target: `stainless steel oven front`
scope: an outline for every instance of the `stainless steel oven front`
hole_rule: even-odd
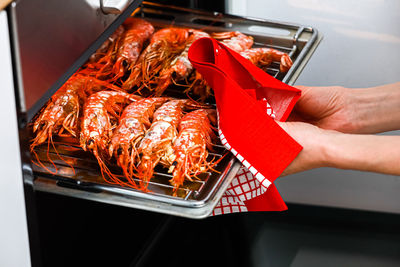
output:
[[[133,15],[142,17],[161,27],[172,25],[205,29],[212,31],[228,31],[239,30],[254,37],[256,46],[267,46],[286,52],[290,55],[294,63],[292,69],[286,74],[280,73],[276,65],[272,65],[267,72],[289,84],[293,84],[318,45],[322,37],[314,27],[254,18],[233,16],[220,13],[168,6],[134,0],[120,1],[95,0],[77,1],[33,0],[35,1],[14,1],[7,9],[13,67],[13,78],[19,138],[21,166],[25,188],[28,222],[30,226],[31,250],[37,246],[31,244],[37,239],[35,231],[36,212],[34,195],[36,191],[41,191],[100,202],[193,218],[204,218],[209,215],[240,166],[232,157],[227,161],[222,175],[217,178],[212,186],[214,190],[189,192],[185,199],[157,194],[151,194],[95,183],[83,183],[71,177],[59,175],[49,175],[31,164],[32,157],[29,150],[29,123],[36,114],[56,91],[90,56],[127,17]]]

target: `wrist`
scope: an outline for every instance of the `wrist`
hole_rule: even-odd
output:
[[[358,133],[364,129],[365,125],[365,120],[361,119],[364,117],[365,110],[364,109],[364,105],[367,101],[364,96],[360,94],[360,90],[347,88],[347,98],[346,96],[347,104],[346,102],[347,110],[347,117],[346,124],[347,131],[343,132],[352,133]]]
[[[324,135],[323,148],[324,161],[323,162],[324,167],[329,167],[343,169],[353,169],[360,165],[360,161],[364,158],[363,156],[366,142],[363,141],[365,137],[369,135],[348,134],[335,131],[326,131]]]
[[[342,169],[375,172],[396,175],[400,175],[400,164],[399,166],[400,152],[398,148],[400,145],[400,139],[396,136],[373,135],[357,134],[348,134],[331,131],[325,131],[323,135],[321,147],[321,167],[330,167]]]
[[[335,154],[335,147],[331,145],[335,139],[335,135],[340,134],[340,133],[334,130],[328,130],[315,127],[313,132],[308,136],[312,137],[308,139],[308,142],[301,143],[303,146],[304,154],[307,155],[305,161],[307,169],[311,169],[323,167],[331,167],[333,163],[333,159]]]
[[[364,89],[349,89],[351,97],[349,98],[351,102],[349,104],[351,111],[353,115],[351,119],[353,122],[353,130],[349,133],[367,133],[370,131],[369,128],[376,124],[376,120],[374,112],[377,108],[377,96],[371,88],[366,88]]]
[[[316,167],[337,167],[338,151],[337,152],[336,140],[337,136],[341,134],[342,133],[332,130],[324,130],[320,129],[320,135],[318,139],[316,144],[317,146],[318,156],[316,160],[316,165],[319,165]]]
[[[326,166],[327,159],[326,154],[326,149],[324,145],[326,142],[326,137],[324,133],[328,131],[323,130],[313,125],[301,122],[277,122],[283,130],[287,132],[294,140],[300,144],[303,148],[298,155],[294,160],[286,169],[283,174],[284,175],[295,173],[312,169]]]
[[[400,112],[400,91],[399,84],[397,84],[375,87],[359,89],[349,89],[348,106],[350,116],[349,118],[352,122],[352,130],[347,132],[354,133],[359,133],[363,134],[370,133],[376,133],[398,129],[400,125],[400,118],[398,115]]]

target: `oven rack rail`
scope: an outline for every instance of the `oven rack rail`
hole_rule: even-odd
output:
[[[120,190],[138,190],[123,186],[117,185],[104,181],[99,167],[95,158],[91,153],[83,151],[80,147],[78,143],[71,138],[65,138],[57,137],[54,142],[54,146],[47,143],[34,148],[33,171],[41,176],[56,180],[59,185],[79,189],[95,192],[100,192],[105,190],[112,191],[114,187]],[[199,179],[193,179],[193,181],[185,181],[184,185],[179,188],[177,192],[177,196],[173,196],[173,186],[169,184],[169,180],[173,177],[165,168],[160,167],[156,167],[153,179],[148,182],[148,193],[160,197],[168,195],[172,198],[180,198],[186,201],[199,199],[203,190],[206,186],[207,182],[212,178],[213,173],[209,171],[203,173],[198,176]],[[227,152],[223,146],[217,143],[209,154],[208,160],[220,160]],[[122,171],[114,161],[107,165],[113,173],[123,180],[127,181],[123,176]],[[223,171],[223,168],[218,167],[227,161],[215,165],[215,169]],[[140,179],[134,177],[133,180],[139,185]]]

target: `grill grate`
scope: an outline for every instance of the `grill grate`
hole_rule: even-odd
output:
[[[54,146],[48,144],[44,144],[35,148],[35,152],[39,159],[40,163],[36,160],[34,160],[33,168],[34,172],[42,176],[62,181],[61,185],[70,185],[75,184],[79,186],[83,185],[88,186],[97,184],[107,186],[124,188],[126,190],[135,190],[129,188],[111,184],[104,181],[98,164],[95,158],[92,154],[81,149],[77,140],[71,137],[54,137]],[[215,179],[216,174],[208,171],[199,175],[198,178],[191,181],[185,181],[184,185],[178,189],[177,197],[185,200],[194,199],[198,199],[206,185],[208,183]],[[168,182],[172,177],[165,168],[158,166],[155,169],[155,175],[149,183],[148,189],[150,194],[160,195],[172,195],[173,187]],[[213,151],[209,153],[209,160],[219,160],[227,152],[222,145],[214,145]],[[226,157],[214,166],[216,171],[223,172],[230,157]],[[113,160],[108,166],[112,172],[123,179],[122,172]],[[140,183],[139,179],[134,178],[135,182]],[[44,168],[39,165],[44,165]]]

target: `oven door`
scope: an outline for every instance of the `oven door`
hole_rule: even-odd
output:
[[[19,105],[19,111],[26,113],[28,122],[48,100],[51,95],[68,79],[111,34],[140,4],[142,0],[122,0],[118,1],[100,0],[66,1],[46,0],[14,1],[10,6],[14,51],[16,59]]]

